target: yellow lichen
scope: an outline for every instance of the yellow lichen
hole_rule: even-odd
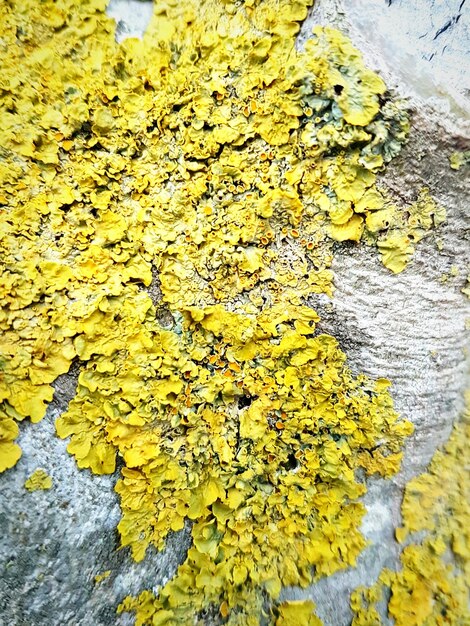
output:
[[[450,155],[449,159],[450,163],[450,167],[455,170],[459,170],[463,166],[470,164],[470,151],[456,151]]]
[[[19,432],[18,426],[14,419],[9,418],[6,414],[0,415],[0,473],[14,466],[21,456],[21,449],[17,444],[13,443]]]
[[[404,110],[384,96],[385,83],[363,65],[361,57],[344,35],[330,28],[316,28],[302,52],[292,46],[310,1],[250,2],[235,11],[214,0],[179,5],[171,2],[159,4],[144,40],[114,41],[114,22],[104,15],[105,0],[42,2],[11,2],[2,4],[2,80],[0,198],[3,205],[0,232],[3,266],[0,280],[2,345],[1,411],[4,418],[41,420],[54,391],[49,383],[67,371],[73,359],[123,349],[136,331],[129,325],[114,334],[112,318],[122,307],[142,305],[135,282],[150,286],[153,266],[158,270],[164,300],[177,309],[189,305],[206,305],[239,297],[260,306],[266,300],[296,302],[313,292],[331,292],[331,239],[376,242],[387,266],[401,272],[423,232],[442,217],[428,195],[418,209],[388,211],[391,200],[375,188],[377,172],[398,152],[409,128]],[[96,463],[110,468],[113,464],[104,448]],[[182,33],[175,52],[172,41],[173,33]],[[12,448],[2,466],[13,464]]]
[[[315,604],[310,601],[287,601],[277,606],[279,614],[275,622],[275,626],[322,626],[322,622],[314,613]]]
[[[466,297],[470,298],[470,271],[467,276],[465,285],[461,290],[462,292]]]
[[[33,472],[25,482],[24,485],[25,488],[30,491],[43,490],[49,490],[52,486],[52,479],[44,469],[38,468]]]
[[[366,218],[366,237],[376,238],[378,234],[377,246],[381,254],[383,264],[394,273],[399,273],[405,268],[413,253],[415,245],[423,238],[430,229],[440,224],[445,220],[446,214],[444,207],[437,205],[431,197],[428,190],[424,188],[420,192],[416,201],[407,207],[406,211],[401,210],[395,205],[385,202],[379,210],[369,213]]]
[[[470,612],[468,601],[470,590],[470,473],[470,393],[467,393],[467,409],[444,448],[436,452],[427,472],[411,480],[407,485],[402,505],[403,526],[396,531],[397,539],[402,543],[409,540],[401,555],[402,569],[396,572],[387,569],[382,572],[377,583],[370,589],[360,588],[352,595],[351,606],[355,614],[353,626],[379,625],[383,623],[377,609],[378,603],[384,599],[384,590],[389,589],[388,613],[397,626],[439,626],[443,624],[458,626],[470,623]],[[424,533],[424,538],[417,543],[415,533]]]
[[[111,574],[111,570],[107,570],[103,572],[94,576],[94,583],[97,584],[101,583],[102,582],[108,578]]]

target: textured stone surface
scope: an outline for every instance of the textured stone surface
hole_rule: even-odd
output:
[[[399,508],[404,483],[425,468],[437,446],[444,442],[462,406],[462,391],[468,384],[468,365],[463,351],[470,341],[464,324],[470,317],[469,300],[461,293],[470,259],[468,187],[464,170],[450,170],[448,157],[454,150],[469,147],[470,123],[465,117],[469,85],[464,55],[470,48],[468,33],[469,8],[464,0],[388,0],[319,0],[301,34],[305,37],[314,23],[338,25],[345,29],[373,67],[378,69],[397,93],[409,97],[413,110],[413,128],[408,146],[387,171],[382,182],[402,201],[412,200],[424,184],[447,209],[448,221],[419,245],[407,270],[395,277],[380,264],[376,251],[361,245],[339,245],[334,265],[336,292],[332,301],[319,296],[310,302],[322,315],[322,328],[338,338],[354,371],[391,379],[396,408],[414,422],[417,430],[408,442],[402,472],[391,481],[370,480],[365,502],[369,511],[362,527],[371,544],[359,559],[358,567],[322,580],[307,591],[285,590],[285,597],[313,597],[326,626],[345,626],[350,622],[349,592],[358,585],[371,583],[383,566],[396,566],[400,549],[393,539],[393,529],[399,522]],[[99,477],[78,469],[66,450],[66,443],[54,437],[54,421],[74,393],[77,371],[56,381],[57,393],[45,419],[37,425],[22,424],[20,442],[24,455],[16,467],[0,477],[0,624],[27,626],[83,625],[104,626],[132,624],[130,616],[115,617],[115,608],[122,596],[166,582],[183,558],[189,542],[188,529],[172,537],[164,553],[150,551],[143,564],[132,563],[127,550],[117,550],[118,501],[113,489],[117,476]],[[141,35],[151,12],[151,2],[113,0],[109,12],[120,23],[119,37]],[[50,472],[55,482],[51,491],[30,493],[23,488],[24,480],[39,466]],[[95,585],[95,575],[111,569],[111,576]]]
[[[116,20],[116,40],[120,42],[124,39],[130,37],[142,37],[145,31],[147,25],[152,15],[153,7],[153,2],[146,0],[110,0],[107,11],[108,15]]]
[[[470,65],[468,61],[470,33],[470,2],[466,0],[320,0],[315,6],[310,17],[303,25],[302,36],[308,36],[314,23],[328,23],[348,32],[358,47],[366,54],[370,66],[387,76],[387,84],[398,88],[401,95],[428,101],[434,108],[444,114],[451,111],[462,118],[470,114]]]

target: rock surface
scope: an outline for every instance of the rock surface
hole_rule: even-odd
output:
[[[466,0],[324,0],[317,3],[310,17],[304,24],[302,33],[307,36],[313,23],[328,23],[348,32],[355,43],[367,57],[370,66],[388,76],[387,85],[396,87],[401,95],[421,98],[443,113],[451,111],[462,118],[470,114],[470,74],[468,61],[470,32],[470,3]]]
[[[360,584],[371,584],[384,566],[396,567],[400,551],[392,532],[399,523],[401,496],[405,482],[424,470],[437,446],[445,441],[462,407],[462,392],[468,384],[469,301],[463,294],[470,258],[470,225],[468,169],[452,170],[448,164],[451,152],[470,148],[469,93],[470,8],[464,0],[347,0],[319,0],[302,30],[299,46],[315,23],[336,25],[346,31],[374,69],[378,70],[397,94],[408,97],[413,111],[413,127],[406,150],[389,167],[382,181],[403,201],[413,200],[421,186],[428,185],[434,197],[447,208],[448,221],[418,245],[412,261],[402,275],[393,275],[381,265],[375,252],[362,245],[343,245],[334,263],[336,293],[332,301],[320,297],[310,301],[322,316],[322,328],[338,338],[354,371],[391,379],[396,408],[416,425],[415,433],[408,442],[402,472],[391,481],[370,480],[365,502],[368,510],[362,530],[372,543],[359,558],[358,567],[324,579],[306,591],[285,589],[284,598],[312,597],[326,626],[345,626],[350,623],[349,592]],[[92,625],[104,626],[132,624],[130,615],[116,616],[115,609],[122,596],[167,582],[183,558],[189,544],[188,529],[173,536],[162,554],[150,551],[144,563],[134,564],[127,550],[117,550],[118,500],[113,488],[118,476],[94,476],[78,469],[66,450],[66,443],[54,436],[54,422],[74,393],[77,371],[58,379],[55,399],[41,424],[22,424],[20,442],[24,454],[17,466],[0,477],[0,623],[18,626]],[[118,37],[141,35],[151,14],[151,3],[134,0],[112,0],[109,11],[119,24]],[[38,466],[47,470],[54,480],[52,490],[29,493],[23,487],[24,481]],[[109,577],[96,584],[93,577],[111,569]]]

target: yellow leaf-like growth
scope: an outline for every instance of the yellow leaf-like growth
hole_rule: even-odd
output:
[[[43,468],[37,468],[33,473],[24,483],[25,488],[30,491],[43,490],[49,490],[52,486],[52,479]]]
[[[21,449],[17,444],[13,443],[17,436],[19,431],[17,423],[14,420],[10,418],[0,409],[0,471],[4,471],[14,466],[21,456]]]
[[[314,613],[315,604],[310,601],[289,601],[281,603],[278,608],[279,614],[274,626],[321,626],[322,622]]]

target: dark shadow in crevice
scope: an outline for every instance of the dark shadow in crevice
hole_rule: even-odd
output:
[[[77,358],[73,360],[68,372],[58,376],[52,384],[54,391],[54,396],[49,406],[49,410],[51,409],[63,413],[67,408],[70,402],[76,394],[78,382],[78,378],[82,365]]]

